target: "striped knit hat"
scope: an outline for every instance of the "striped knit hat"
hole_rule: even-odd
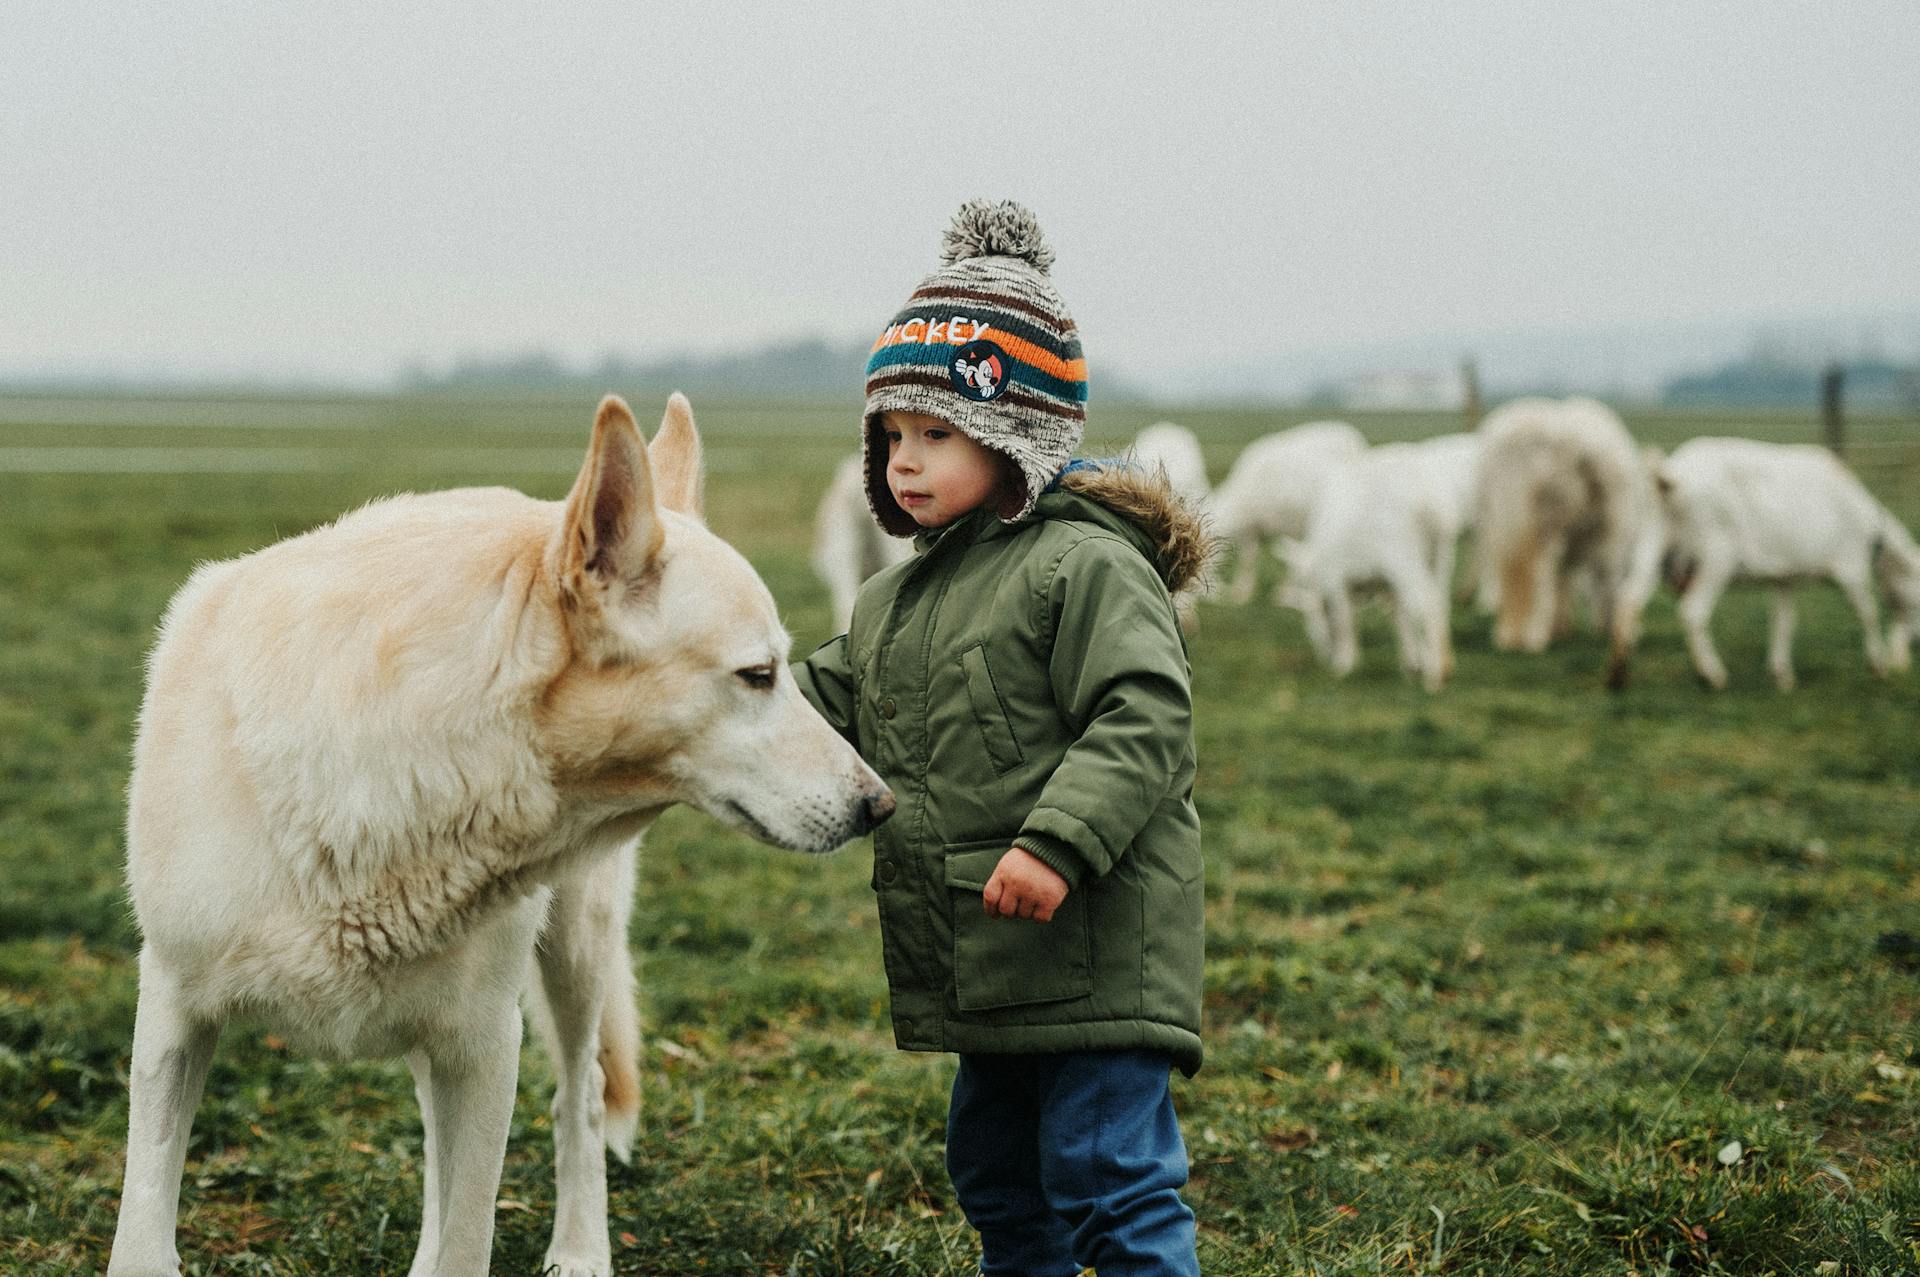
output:
[[[910,411],[935,416],[1010,459],[1025,485],[1015,513],[1000,512],[1009,523],[1023,519],[1079,443],[1084,429],[1087,380],[1077,328],[1046,274],[1054,259],[1030,211],[1015,202],[970,201],[959,210],[943,237],[943,267],[924,278],[876,341],[867,366],[863,440],[869,505],[881,527],[896,536],[912,535],[919,527],[893,498],[886,481],[887,449],[879,418],[886,411]]]

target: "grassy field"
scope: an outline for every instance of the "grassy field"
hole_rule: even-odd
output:
[[[1395,673],[1385,614],[1367,612],[1361,671],[1341,684],[1314,668],[1297,617],[1269,605],[1205,609],[1193,649],[1208,869],[1207,1070],[1175,1089],[1190,1147],[1204,1267],[1211,1273],[1887,1274],[1920,1268],[1920,675],[1883,683],[1865,672],[1856,626],[1833,592],[1804,598],[1797,694],[1780,696],[1763,672],[1764,598],[1736,590],[1716,625],[1734,687],[1716,697],[1692,681],[1667,597],[1656,601],[1630,691],[1601,692],[1602,643],[1584,634],[1542,658],[1493,654],[1484,617],[1456,611],[1457,681],[1430,698]],[[197,561],[251,550],[384,493],[486,481],[561,496],[584,444],[592,403],[7,403],[0,431],[0,1271],[52,1276],[101,1270],[119,1196],[137,941],[121,888],[123,794],[144,649],[165,602]],[[976,1254],[946,1185],[940,1154],[951,1059],[892,1050],[865,850],[812,861],[757,846],[690,812],[671,812],[647,839],[634,932],[648,1042],[643,1132],[634,1164],[611,1172],[616,1261],[623,1274],[963,1274]],[[291,1054],[256,1026],[224,1035],[195,1128],[180,1219],[190,1273],[379,1274],[406,1271],[419,1218],[420,1135],[409,1079],[398,1062],[327,1063]],[[801,653],[826,636],[826,599],[805,565],[812,501],[853,436],[847,410],[696,402],[710,451],[710,521],[754,560],[781,601]],[[496,1272],[535,1273],[551,1219],[547,1065],[529,1049],[499,1206]],[[1861,472],[1909,524],[1920,524],[1920,422],[1862,422]],[[1641,437],[1667,445],[1700,433],[1807,438],[1802,418],[1633,417]],[[1240,443],[1301,415],[1193,412],[1218,479]],[[1377,441],[1453,428],[1448,419],[1358,418]],[[1106,407],[1090,432],[1093,449],[1123,440],[1148,417]]]

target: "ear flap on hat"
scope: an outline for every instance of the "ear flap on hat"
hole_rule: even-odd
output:
[[[866,496],[869,508],[879,526],[889,534],[898,537],[910,536],[919,531],[918,525],[894,499],[886,479],[889,456],[882,425],[882,414],[872,413],[865,417],[862,446]]]
[[[992,510],[1002,521],[1014,521],[1032,506],[1027,478],[1019,463],[999,450],[993,450],[1002,478],[997,489],[997,499],[992,502]]]

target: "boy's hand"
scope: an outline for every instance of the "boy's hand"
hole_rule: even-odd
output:
[[[1059,873],[1022,848],[1015,846],[1002,856],[983,891],[983,907],[987,914],[1049,922],[1068,893],[1068,883]]]

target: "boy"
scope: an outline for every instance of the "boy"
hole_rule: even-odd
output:
[[[1195,810],[1188,663],[1169,594],[1200,572],[1207,544],[1199,522],[1157,477],[1066,463],[1084,428],[1085,370],[1075,327],[1046,275],[1053,257],[1025,208],[976,202],[963,207],[945,236],[945,265],[925,279],[875,345],[868,369],[863,437],[869,502],[880,525],[895,536],[915,535],[920,554],[873,577],[860,591],[849,631],[794,668],[803,692],[890,783],[900,806],[876,836],[874,873],[897,1044],[904,1049],[959,1051],[946,1157],[958,1200],[983,1241],[982,1273],[1056,1277],[1096,1265],[1102,1277],[1197,1272],[1192,1214],[1177,1195],[1188,1168],[1168,1089],[1170,1065],[1190,1075],[1201,1065],[1202,866]]]

